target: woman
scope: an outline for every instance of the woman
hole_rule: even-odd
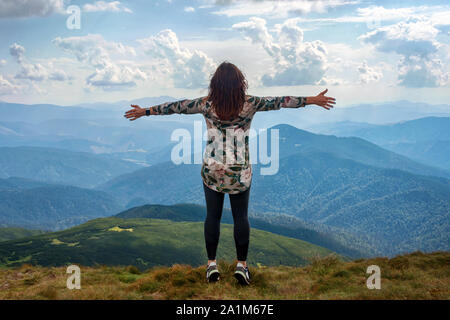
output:
[[[243,74],[233,63],[223,62],[216,70],[210,82],[208,96],[195,99],[186,99],[174,102],[168,102],[145,109],[135,105],[131,105],[132,109],[125,113],[125,117],[133,121],[144,115],[194,114],[202,113],[206,121],[208,132],[208,139],[201,171],[206,202],[207,214],[204,226],[204,232],[208,262],[206,270],[206,277],[208,282],[218,281],[220,274],[217,267],[216,258],[216,252],[219,240],[221,218],[225,193],[229,194],[232,213],[234,221],[234,237],[238,262],[236,267],[235,276],[241,284],[250,284],[250,273],[246,262],[249,243],[250,228],[247,214],[252,174],[252,167],[249,160],[248,133],[254,114],[259,111],[279,110],[281,108],[295,108],[304,107],[309,104],[315,104],[329,110],[335,102],[334,98],[325,96],[327,89],[316,96],[301,97],[293,96],[269,97],[261,97],[246,95],[247,82]],[[227,133],[240,131],[244,133],[241,143],[236,142],[237,138],[233,138],[233,143],[227,143]],[[242,157],[238,163],[234,161],[238,153]]]

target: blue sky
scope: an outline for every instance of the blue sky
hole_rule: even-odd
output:
[[[250,0],[204,0],[106,1],[22,0],[19,5],[15,0],[0,0],[0,100],[12,102],[35,103],[50,103],[68,105],[89,102],[107,102],[153,96],[167,95],[178,98],[207,95],[208,82],[217,65],[226,60],[235,63],[245,74],[249,82],[249,94],[269,96],[280,95],[311,96],[328,87],[328,95],[336,97],[338,106],[406,99],[436,104],[448,103],[450,96],[450,6],[447,1],[418,1],[308,0],[286,1]],[[80,9],[80,29],[69,29],[66,23],[71,14],[66,11],[70,5]]]

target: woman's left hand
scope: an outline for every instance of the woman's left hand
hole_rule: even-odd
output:
[[[133,121],[137,119],[146,114],[145,109],[140,107],[139,105],[132,105],[130,106],[134,109],[131,109],[126,112],[125,113],[124,117],[128,118],[131,121]]]
[[[331,97],[325,96],[325,93],[329,90],[327,89],[326,89],[320,93],[316,96],[312,97],[308,97],[307,102],[313,104],[315,104],[329,110],[334,107],[333,104],[335,104],[335,98]]]

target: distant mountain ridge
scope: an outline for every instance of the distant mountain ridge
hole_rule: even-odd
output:
[[[136,103],[142,106],[154,105],[169,101],[174,101],[183,99],[167,96],[160,96],[113,102],[84,103],[74,106],[62,106],[41,104],[29,105],[0,102],[0,146],[33,146],[62,148],[74,151],[83,151],[108,154],[112,152],[123,154],[124,157],[143,164],[143,159],[132,151],[139,149],[149,151],[171,144],[170,138],[171,132],[177,128],[193,131],[193,121],[198,120],[204,122],[201,115],[174,115],[162,117],[151,117],[131,122],[123,117],[124,112],[129,109],[131,103]],[[415,119],[432,116],[450,117],[450,105],[434,105],[401,100],[375,104],[361,104],[345,107],[337,106],[330,111],[325,111],[320,107],[312,105],[299,109],[285,109],[281,111],[258,112],[252,122],[252,129],[266,128],[283,123],[298,127],[306,128],[319,124],[341,121],[354,122],[365,122],[375,125]],[[155,159],[148,160],[147,164],[153,164],[160,159],[155,155]],[[148,139],[152,136],[158,136],[158,139]],[[425,164],[436,164],[427,160]],[[449,169],[446,166],[440,168]]]
[[[294,154],[317,151],[324,152],[330,152],[341,158],[346,158],[366,164],[384,168],[389,168],[405,170],[417,174],[430,175],[450,178],[450,171],[444,170],[416,162],[406,157],[394,153],[366,140],[356,137],[337,137],[333,135],[316,134],[287,125],[277,125],[271,129],[278,129],[280,133],[280,158]]]
[[[325,125],[323,127],[317,126],[316,131],[330,134],[334,134],[340,136],[352,136],[359,137],[377,144],[382,145],[386,143],[411,142],[435,140],[450,140],[448,134],[450,130],[450,117],[425,117],[417,119],[397,122],[390,124],[383,124],[379,125],[349,122],[344,122]]]
[[[50,230],[61,230],[84,222],[90,219],[107,216],[120,212],[123,207],[110,195],[104,192],[71,186],[54,184],[47,184],[37,181],[19,178],[10,178],[8,179],[0,179],[0,227],[19,227],[31,229]]]
[[[324,152],[307,154],[303,156],[293,155],[280,160],[280,176],[256,176],[253,191],[256,196],[251,206],[252,210],[258,212],[282,210],[305,220],[342,228],[350,232],[369,234],[377,239],[377,246],[389,255],[416,250],[428,251],[449,249],[450,219],[450,183],[448,179],[417,175],[397,169],[388,169],[372,167],[347,159],[341,159]],[[298,182],[286,184],[288,178]],[[271,193],[263,192],[270,188]],[[277,194],[276,198],[271,194]]]
[[[410,158],[421,163],[441,168],[446,170],[450,170],[450,117],[426,117],[422,118],[385,125],[373,125],[365,123],[341,122],[319,126],[311,127],[313,131],[325,134],[334,134],[341,137],[358,137],[379,145],[379,146]]]
[[[92,187],[113,177],[143,167],[134,163],[118,159],[110,159],[86,152],[74,152],[66,150],[54,148],[32,147],[0,147],[0,178],[7,178],[12,176],[40,180],[44,182],[75,185],[81,187]]]

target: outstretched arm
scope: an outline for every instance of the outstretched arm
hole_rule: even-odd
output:
[[[316,96],[285,96],[271,97],[273,96],[259,97],[255,96],[251,97],[249,101],[254,103],[257,111],[263,111],[278,110],[282,108],[297,108],[304,107],[310,104],[315,104],[323,107],[328,110],[334,106],[335,100],[334,98],[324,96],[328,89],[327,89],[322,92]]]
[[[181,114],[189,114],[202,113],[206,102],[206,97],[200,97],[202,98],[190,99],[185,99],[173,102],[168,102],[147,108],[142,108],[137,105],[131,105],[132,109],[127,111],[124,116],[132,121],[137,119],[140,117],[148,114],[149,115],[168,115],[176,113]]]
[[[255,105],[256,111],[263,111],[278,110],[282,108],[297,108],[306,106],[307,97],[293,96],[275,96],[277,97],[270,96],[266,96],[262,97],[252,96],[249,101]]]

